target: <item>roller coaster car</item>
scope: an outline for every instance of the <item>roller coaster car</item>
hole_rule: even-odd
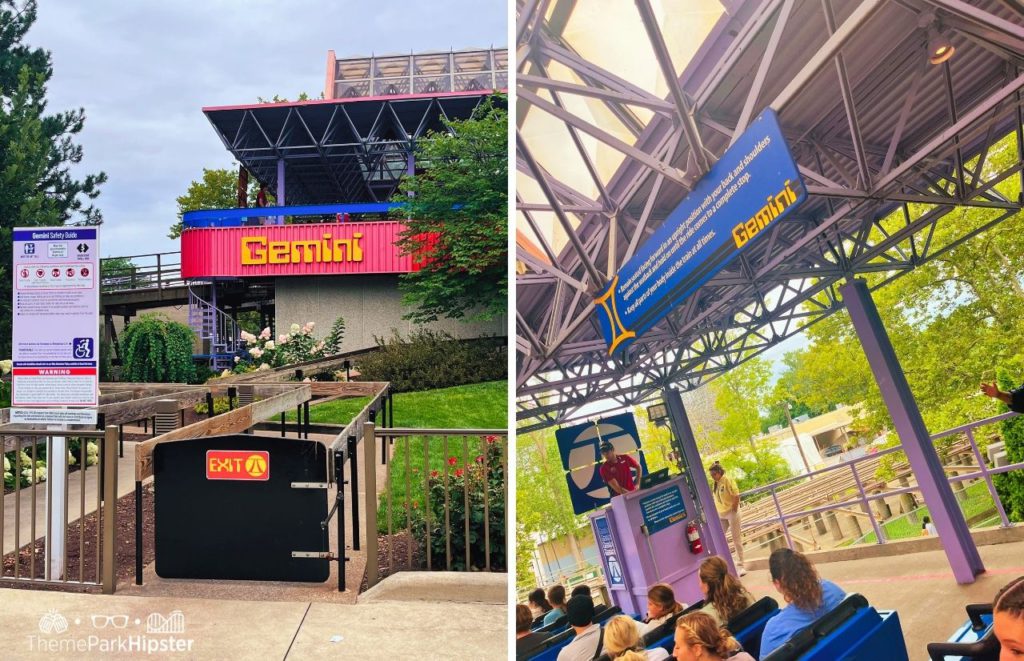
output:
[[[993,604],[972,604],[966,606],[968,621],[962,626],[945,642],[934,642],[927,645],[928,657],[933,661],[969,660],[974,661],[998,661],[1000,653],[1000,643],[995,637],[992,627]]]
[[[876,661],[881,658],[890,661],[908,661],[908,654],[896,611],[875,611],[861,594],[850,594],[834,609],[817,620],[767,656],[762,657],[761,661],[837,661]]]

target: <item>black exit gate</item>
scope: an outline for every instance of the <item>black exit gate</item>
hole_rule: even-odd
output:
[[[161,443],[154,447],[155,570],[161,578],[182,578],[324,582],[330,577],[328,529],[321,523],[327,521],[327,450],[321,443],[307,440],[240,434]]]

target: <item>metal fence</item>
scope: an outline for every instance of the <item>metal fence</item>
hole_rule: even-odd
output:
[[[909,484],[912,474],[906,464],[895,457],[891,460],[899,487],[889,489],[887,480],[881,480],[875,475],[882,458],[901,452],[901,446],[896,446],[805,474],[746,491],[740,494],[742,503],[761,498],[772,506],[757,503],[745,505],[743,531],[745,555],[784,546],[808,549],[822,548],[817,539],[831,535],[835,547],[864,543],[884,544],[891,538],[903,538],[911,535],[896,531],[907,525],[893,517],[888,502],[899,497],[903,516],[922,513],[917,504],[918,486]],[[932,442],[948,439],[955,443],[945,451],[948,476],[966,518],[986,522],[998,521],[1001,528],[1011,525],[993,481],[993,475],[1024,469],[1024,461],[990,468],[977,442],[976,433],[979,428],[1014,417],[1016,413],[1007,413],[967,424],[932,435]],[[813,498],[797,496],[796,492],[817,493]],[[871,528],[865,533],[860,521],[869,522]],[[805,533],[794,532],[792,528],[800,526]],[[843,514],[846,526],[838,517]]]
[[[377,443],[381,444],[386,465],[383,489],[378,502],[367,498],[366,509],[368,588],[378,581],[382,571],[388,574],[400,569],[507,571],[506,518],[508,499],[507,470],[507,430],[483,429],[428,429],[378,428],[372,423],[363,426],[366,457],[374,456]],[[367,494],[376,492],[377,467],[368,462],[366,467]],[[386,553],[379,554],[377,533],[386,536]]]
[[[167,252],[108,258],[101,259],[101,291],[105,293],[110,292],[143,289],[162,289],[186,285],[181,276],[181,252]]]
[[[115,545],[117,493],[118,427],[112,426],[100,431],[54,431],[2,429],[3,447],[9,458],[12,451],[11,472],[14,479],[10,493],[0,493],[0,544],[4,561],[0,566],[0,585],[7,583],[60,585],[66,587],[101,587],[104,593],[112,594],[116,587]],[[64,471],[62,484],[55,483],[52,472],[42,481],[41,446],[45,447],[47,466],[52,468],[55,449],[68,453],[80,469]],[[47,548],[58,535],[64,539],[61,557],[52,557]],[[79,438],[77,453],[70,453],[65,444],[55,441],[55,437]],[[97,460],[90,466],[88,447],[90,440],[97,443]],[[87,519],[95,512],[95,534],[86,538]],[[69,564],[69,547],[77,541],[74,563]],[[5,534],[11,515],[13,519],[11,539]],[[93,571],[86,573],[86,565],[94,559]],[[73,503],[78,504],[74,511],[68,506]]]

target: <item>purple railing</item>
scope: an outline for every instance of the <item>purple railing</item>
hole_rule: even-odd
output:
[[[771,494],[777,516],[742,522],[744,532],[757,527],[780,527],[789,548],[793,549],[793,539],[786,522],[806,518],[816,514],[857,506],[862,507],[871,521],[878,545],[886,542],[881,523],[871,514],[869,505],[872,501],[881,500],[920,490],[919,486],[908,486],[873,494],[867,493],[857,469],[859,465],[902,450],[901,446],[895,446],[872,454],[839,463],[801,475],[779,481],[740,493],[741,500],[765,493]],[[828,473],[834,473],[843,470],[850,470],[857,490],[857,496],[843,501],[786,513],[779,498],[779,491],[783,487]],[[964,435],[978,464],[979,470],[961,475],[947,476],[950,482],[984,479],[1001,521],[1001,527],[1009,527],[1010,523],[992,480],[992,475],[1024,469],[1024,461],[994,468],[988,467],[975,438],[975,429],[1002,421],[1019,414],[1009,412],[970,423],[934,434],[930,437],[933,443],[937,440],[960,434]]]

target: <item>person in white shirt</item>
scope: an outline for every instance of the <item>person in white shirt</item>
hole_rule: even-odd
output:
[[[922,520],[922,531],[921,536],[938,536],[936,527],[931,521],[929,516],[924,516]]]
[[[686,605],[676,601],[673,589],[669,584],[659,583],[652,586],[648,591],[648,610],[647,615],[641,627],[641,635],[653,630],[668,620],[674,615],[685,610]]]
[[[658,647],[646,650],[641,647],[640,634],[638,623],[628,616],[620,615],[611,619],[605,627],[604,650],[611,658],[616,659],[628,651],[637,651],[645,655],[646,661],[662,661],[669,658],[669,654],[664,648]]]
[[[580,595],[570,598],[566,606],[569,625],[575,632],[575,637],[571,642],[561,649],[557,657],[557,661],[590,661],[601,654],[602,640],[601,626],[593,623],[594,613],[594,604],[592,598],[587,595]]]

